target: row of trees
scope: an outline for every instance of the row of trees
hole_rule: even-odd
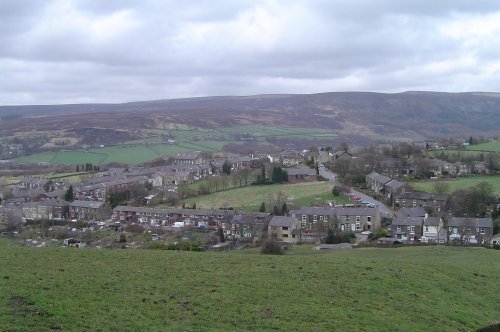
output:
[[[100,170],[100,168],[98,165],[94,165],[91,163],[85,163],[87,164],[77,165],[76,168],[76,172],[92,172],[92,171],[96,172]]]

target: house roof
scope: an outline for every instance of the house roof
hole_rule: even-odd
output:
[[[422,192],[403,192],[398,198],[405,199],[428,200],[444,201],[447,199],[448,195],[444,194],[438,194]]]
[[[491,218],[479,218],[457,217],[452,217],[448,224],[449,227],[472,227],[491,228],[493,227],[493,223]]]
[[[280,227],[291,227],[294,223],[299,221],[297,219],[293,217],[283,216],[273,216],[269,224],[269,226]]]
[[[392,225],[399,226],[421,226],[423,222],[423,218],[419,217],[408,217],[406,218],[397,218],[393,220]]]
[[[406,183],[396,180],[391,180],[391,181],[385,184],[385,186],[387,186],[395,190],[396,190],[406,185],[404,184]]]
[[[314,215],[334,215],[335,213],[335,209],[331,207],[300,207],[302,208],[291,210],[290,209],[289,214]]]
[[[316,175],[316,171],[313,169],[306,167],[302,167],[304,166],[300,167],[294,167],[286,168],[283,170],[287,171],[288,175],[291,176],[303,175],[306,176],[314,176]]]
[[[55,207],[62,206],[69,206],[70,204],[71,203],[64,200],[59,200],[49,199],[40,202],[39,206],[51,206]]]
[[[104,203],[102,202],[95,201],[91,201],[75,200],[69,205],[72,207],[94,208],[96,209],[102,207]]]
[[[438,217],[427,217],[429,218],[424,218],[424,226],[439,226],[441,219]]]
[[[366,176],[369,178],[379,183],[385,184],[391,181],[392,180],[390,177],[380,174],[376,172],[373,172]]]
[[[335,208],[336,214],[338,216],[373,216],[377,215],[379,211],[378,208],[358,207],[337,207],[339,208]]]
[[[169,209],[149,208],[145,207],[123,206],[118,206],[113,209],[114,212],[126,212],[145,213],[168,214],[176,214],[188,216],[195,216],[226,215],[234,215],[236,212],[229,210],[214,210],[192,209]]]
[[[427,213],[425,209],[421,207],[414,207],[412,208],[402,208],[397,212],[397,216],[401,218],[408,217],[424,217],[426,214]]]

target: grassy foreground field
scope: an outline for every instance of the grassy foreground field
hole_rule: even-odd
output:
[[[455,180],[443,181],[449,185],[448,193],[451,193],[456,190],[468,188],[476,185],[481,182],[486,182],[490,183],[493,187],[494,193],[496,195],[500,195],[500,176],[474,176],[470,177],[460,178]],[[434,192],[434,185],[436,181],[432,180],[430,181],[411,182],[411,186],[415,187],[416,189],[428,192]]]
[[[500,263],[500,251],[472,248],[428,247],[385,249],[361,249],[346,251],[313,253],[310,247],[297,246],[283,256],[264,256],[254,251],[211,253],[142,250],[54,249],[37,249],[9,247],[0,247],[0,320],[3,331],[47,331],[53,329],[76,331],[223,331],[256,330],[311,331],[470,331],[500,321]]]

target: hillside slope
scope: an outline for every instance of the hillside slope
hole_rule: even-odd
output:
[[[21,115],[25,117],[37,117],[32,122],[22,118],[5,120],[0,123],[5,130],[32,130],[71,129],[93,127],[123,129],[146,128],[154,128],[163,123],[178,123],[207,128],[253,124],[260,124],[296,127],[312,127],[334,129],[345,135],[359,135],[364,137],[373,138],[388,136],[420,138],[425,137],[483,135],[500,135],[500,94],[490,93],[461,93],[409,92],[390,94],[363,92],[335,92],[307,95],[262,95],[243,97],[211,97],[148,101],[119,104],[94,104],[39,106],[0,106],[0,116]]]

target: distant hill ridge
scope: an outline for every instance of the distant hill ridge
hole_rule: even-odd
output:
[[[380,136],[423,137],[478,135],[487,136],[500,135],[500,93],[482,92],[449,93],[425,91],[409,91],[400,93],[353,92],[333,92],[313,94],[282,94],[266,95],[206,97],[143,101],[114,104],[27,105],[13,106],[0,106],[0,116],[13,115],[36,116],[38,121],[25,121],[15,118],[1,122],[6,129],[13,129],[17,126],[21,129],[30,128],[30,124],[40,129],[45,127],[54,128],[96,127],[123,128],[153,127],[162,121],[205,127],[232,126],[251,123],[297,127],[312,127],[333,129],[347,135],[354,134],[370,137]],[[82,116],[87,113],[93,113],[91,117]]]

